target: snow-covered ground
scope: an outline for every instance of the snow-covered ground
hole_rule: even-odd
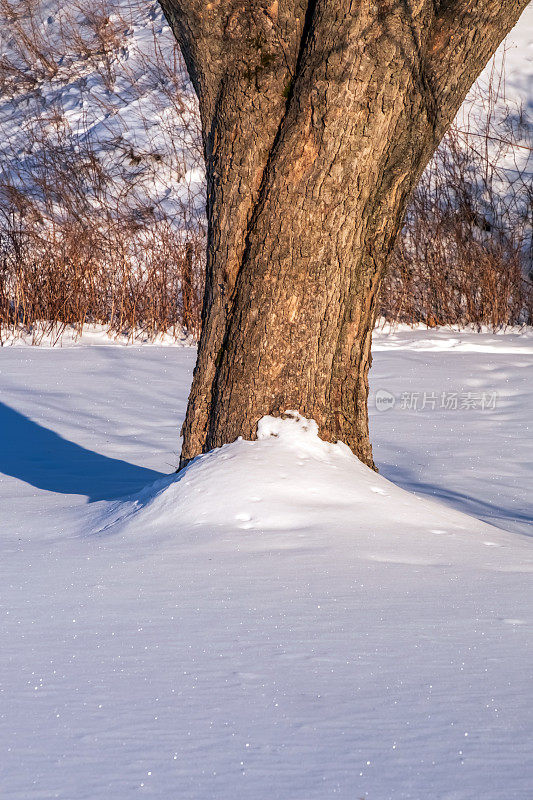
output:
[[[506,89],[505,93],[509,99],[521,101],[531,112],[533,108],[532,84],[533,80],[533,3],[530,3],[522,14],[517,24],[500,47],[497,56],[503,56],[505,63]]]
[[[0,352],[2,446],[0,450],[1,607],[0,726],[0,795],[2,799],[125,800],[143,796],[170,800],[322,800],[328,797],[427,800],[530,800],[533,777],[531,745],[531,574],[533,570],[530,495],[532,332],[495,334],[401,329],[376,333],[371,388],[372,433],[380,476],[363,467],[343,446],[321,443],[310,422],[294,418],[262,421],[259,442],[237,442],[198,460],[176,479],[178,440],[195,353],[191,347],[74,346],[63,348],[4,347]]]
[[[204,173],[199,157],[196,127],[196,99],[182,65],[175,40],[156,0],[104,0],[96,4],[84,1],[70,6],[58,0],[34,0],[13,10],[17,3],[7,2],[0,10],[0,190],[6,183],[22,189],[25,195],[37,201],[44,193],[49,201],[54,188],[65,194],[67,187],[53,186],[64,169],[71,181],[86,178],[85,191],[95,208],[125,205],[142,218],[142,213],[164,213],[178,224],[183,224],[183,207],[190,203],[203,207]],[[83,172],[95,158],[106,179],[99,182],[91,171]],[[61,200],[55,200],[54,213],[60,216]]]

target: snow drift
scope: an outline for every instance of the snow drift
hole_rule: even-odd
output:
[[[325,550],[341,546],[358,557],[383,562],[440,566],[471,563],[498,570],[533,571],[533,554],[528,542],[523,541],[523,554],[518,539],[471,517],[405,491],[368,468],[342,442],[328,443],[319,438],[317,424],[294,411],[288,411],[281,417],[266,416],[259,421],[256,441],[239,440],[196,458],[182,473],[155,482],[134,497],[107,506],[98,520],[94,533],[117,531],[167,536],[198,545],[245,552],[268,552],[274,550]],[[512,555],[506,555],[506,544],[512,544]]]

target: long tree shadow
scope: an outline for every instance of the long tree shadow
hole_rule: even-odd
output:
[[[5,404],[0,403],[0,472],[19,479],[37,488],[59,493],[86,495],[89,502],[114,499],[137,491],[165,475],[157,471],[137,466],[122,460],[108,457],[92,451],[65,439],[56,433],[34,422]]]
[[[474,516],[491,524],[511,532],[520,532],[527,535],[531,535],[531,527],[533,520],[530,510],[524,509],[514,505],[511,500],[506,504],[497,504],[469,494],[446,488],[441,485],[424,482],[418,479],[415,473],[407,467],[384,463],[380,463],[380,472],[385,477],[408,491],[428,496],[470,516]]]

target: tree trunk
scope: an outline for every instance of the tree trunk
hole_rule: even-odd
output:
[[[345,441],[361,460],[373,467],[367,410],[371,339],[379,287],[411,192],[478,73],[528,1],[460,0],[438,4],[424,0],[378,0],[374,3],[333,0],[254,2],[186,0],[164,0],[163,7],[180,43],[199,98],[207,169],[208,259],[202,335],[183,433],[182,466],[196,455],[240,437],[254,438],[259,418],[293,409],[317,421],[322,439]]]

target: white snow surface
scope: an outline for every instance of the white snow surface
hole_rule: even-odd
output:
[[[400,329],[376,332],[370,403],[378,475],[360,463],[343,444],[320,441],[314,422],[291,412],[283,419],[263,418],[256,442],[238,441],[193,461],[179,476],[172,474],[195,353],[192,347],[71,346],[67,348],[4,347],[0,352],[2,447],[0,451],[1,608],[0,725],[0,794],[2,800],[172,798],[202,800],[321,800],[328,797],[428,800],[530,800],[533,777],[531,753],[531,575],[533,568],[529,498],[532,473],[530,432],[533,350],[529,333],[496,334]],[[395,397],[385,411],[377,411],[379,391]],[[444,392],[446,408],[431,399]]]
[[[522,14],[518,22],[499,48],[498,56],[504,56],[506,84],[506,95],[511,100],[522,102],[530,112],[533,108],[533,96],[532,92],[533,76],[533,3],[530,2]],[[484,74],[488,73],[488,69]]]
[[[3,331],[0,346],[18,347],[37,346],[43,348],[56,347],[105,346],[115,345],[121,347],[134,345],[175,347],[186,346],[194,346],[195,342],[194,337],[183,330],[179,332],[178,328],[154,336],[140,328],[135,328],[119,333],[111,332],[107,326],[99,323],[84,323],[80,331],[79,326],[68,324],[55,324],[43,322],[39,322],[28,328],[21,325],[11,330]]]

